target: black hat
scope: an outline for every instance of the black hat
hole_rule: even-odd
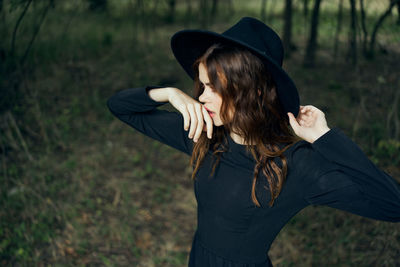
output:
[[[299,97],[297,89],[293,81],[282,68],[283,54],[284,56],[282,43],[278,35],[269,27],[262,22],[254,18],[248,17],[243,17],[233,26],[221,34],[209,31],[193,29],[194,30],[182,30],[175,33],[171,39],[171,47],[174,55],[178,61],[191,78],[194,79],[194,73],[192,67],[193,63],[214,43],[219,43],[246,48],[252,52],[262,60],[271,74],[276,84],[278,97],[283,107],[286,112],[292,112],[296,118],[299,111]]]

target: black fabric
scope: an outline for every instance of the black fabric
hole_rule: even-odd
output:
[[[324,205],[374,219],[395,222],[400,222],[400,189],[398,183],[389,175],[375,166],[366,156],[359,147],[338,128],[333,128],[311,144],[303,140],[297,143],[285,152],[288,162],[288,173],[285,184],[273,207],[268,207],[269,191],[263,188],[269,185],[263,176],[257,187],[257,197],[262,204],[261,208],[255,206],[251,199],[251,186],[255,161],[244,146],[236,143],[227,134],[228,151],[223,153],[219,164],[213,177],[209,177],[214,159],[210,150],[207,154],[194,182],[194,190],[198,205],[198,223],[189,260],[189,267],[208,266],[256,267],[265,266],[272,266],[267,254],[273,240],[290,218],[309,205]],[[107,104],[112,113],[124,122],[146,135],[190,155],[193,148],[193,141],[188,138],[188,131],[183,130],[183,118],[180,113],[157,109],[158,106],[165,104],[152,100],[146,92],[153,87],[143,87],[123,90],[110,97]]]

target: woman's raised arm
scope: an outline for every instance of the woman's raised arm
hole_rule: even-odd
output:
[[[370,161],[363,151],[337,127],[335,127],[315,141],[311,146],[316,153],[315,155],[318,160],[315,164],[321,166],[318,172],[314,171],[307,179],[304,192],[304,199],[310,204],[325,205],[347,211],[362,216],[380,220],[396,222],[400,222],[400,189],[399,185],[393,178]]]
[[[338,128],[329,129],[323,112],[312,105],[300,106],[300,111],[296,119],[293,114],[289,114],[290,124],[297,135],[310,143],[315,153],[311,154],[308,162],[312,167],[306,175],[304,186],[304,199],[310,204],[325,205],[344,210],[363,216],[380,220],[391,221],[400,221],[400,188],[398,184],[393,178],[373,164],[359,147]]]
[[[164,88],[159,86],[149,86],[145,87],[133,88],[123,90],[116,93],[107,100],[107,105],[112,114],[125,123],[142,133],[152,138],[177,149],[191,156],[193,143],[188,137],[188,133],[183,129],[183,119],[180,113],[157,109],[157,107],[167,103],[167,93],[170,89],[159,90],[155,97],[152,92],[154,98],[161,101],[160,103],[149,96],[148,92],[156,88]]]

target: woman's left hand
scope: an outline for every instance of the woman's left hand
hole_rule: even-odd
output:
[[[296,135],[305,140],[311,143],[315,141],[324,134],[331,129],[327,126],[327,122],[325,118],[325,114],[317,108],[311,105],[301,106],[300,107],[299,113],[296,119],[291,112],[288,112],[289,120],[290,124]]]

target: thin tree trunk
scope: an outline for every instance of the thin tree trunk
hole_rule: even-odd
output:
[[[286,56],[290,56],[291,50],[291,45],[292,25],[292,0],[286,0],[285,2],[284,21],[284,26],[283,43],[285,54]]]
[[[270,21],[273,16],[278,12],[275,11],[279,8],[277,8],[277,2],[279,1],[270,1],[269,10],[268,14],[269,12],[269,14],[267,18],[267,22]]]
[[[303,0],[303,14],[304,18],[307,18],[308,16],[308,0]]]
[[[218,0],[214,0],[212,1],[211,16],[213,17],[217,15],[218,11]]]
[[[321,0],[315,0],[312,16],[311,25],[310,35],[309,40],[307,44],[306,52],[303,65],[306,67],[313,67],[315,64],[315,55],[317,47],[318,23],[319,19],[319,12]]]
[[[5,46],[7,45],[3,42],[1,42],[0,45],[0,68],[1,68],[5,61],[6,56],[6,52]],[[6,15],[3,8],[3,0],[0,0],[0,24],[5,25],[6,25]],[[8,29],[5,27],[0,27],[0,36],[8,36]]]
[[[234,5],[232,0],[227,0],[228,4],[228,8],[230,13],[233,14],[235,12]]]
[[[200,23],[202,28],[207,28],[208,16],[208,4],[207,6],[208,1],[206,0],[199,0],[200,2],[199,6],[200,6],[199,10],[200,14]]]
[[[193,14],[192,1],[190,0],[186,0],[186,10],[184,18],[184,28],[191,27],[190,24],[192,23],[193,19]]]
[[[368,57],[371,58],[374,56],[374,49],[376,40],[376,36],[379,29],[383,22],[390,13],[392,9],[395,5],[400,3],[400,0],[392,0],[388,8],[387,9],[381,16],[376,23],[372,32],[370,41],[369,46],[369,50],[367,54]]]
[[[159,6],[159,0],[154,0],[154,2],[152,10],[152,14],[156,14]]]
[[[397,12],[398,14],[397,25],[400,25],[400,2],[397,2]]]
[[[49,0],[49,2],[47,6],[45,8],[43,12],[38,25],[37,25],[30,41],[20,62],[21,66],[24,63],[34,42],[41,28],[45,18],[47,14],[49,9],[53,3],[52,0]]]
[[[191,15],[192,13],[192,4],[191,0],[186,0],[187,10],[186,9],[187,15]]]
[[[363,32],[362,39],[362,49],[364,56],[367,54],[367,50],[368,34],[366,26],[366,18],[364,4],[364,0],[360,0],[361,18],[362,34]]]
[[[266,20],[266,8],[267,0],[262,0],[261,5],[260,13],[261,21],[265,22]]]
[[[357,41],[356,37],[357,33],[356,26],[357,21],[356,10],[356,6],[355,0],[350,0],[350,7],[351,5],[350,14],[351,15],[350,22],[349,42],[349,44],[348,57],[351,58],[353,65],[357,65]]]
[[[174,22],[175,14],[176,1],[174,0],[169,0],[168,3],[169,10],[168,13],[167,20],[169,23],[173,23]]]
[[[32,2],[32,0],[29,0],[25,6],[25,7],[18,19],[14,28],[13,35],[12,34],[11,49],[11,55],[12,57],[15,53],[15,48],[16,34],[21,22],[25,15],[29,7]]]
[[[337,58],[339,42],[339,38],[342,26],[343,14],[343,0],[340,0],[339,5],[337,20],[337,24],[335,36],[334,49],[334,59],[336,62]]]

